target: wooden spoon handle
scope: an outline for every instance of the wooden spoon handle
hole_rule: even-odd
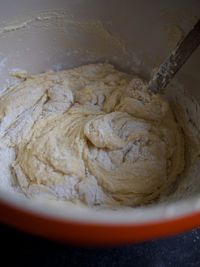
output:
[[[200,20],[198,20],[194,27],[186,36],[183,40],[178,43],[176,47],[172,52],[170,56],[161,64],[158,70],[150,81],[148,85],[148,89],[154,92],[158,92],[163,90],[178,71],[191,55],[198,46],[199,46],[200,42]]]

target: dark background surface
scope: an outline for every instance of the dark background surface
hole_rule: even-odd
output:
[[[1,248],[0,252],[1,262],[0,266],[4,267],[11,266],[35,266],[49,267],[53,266],[60,267],[65,266],[108,267],[119,267],[123,266],[128,267],[130,266],[137,267],[143,266],[148,267],[166,267],[170,266],[175,267],[196,266],[200,267],[200,229],[196,229],[184,234],[157,241],[146,242],[141,244],[107,248],[89,248],[73,247],[69,245],[60,244],[27,234],[21,232],[4,225],[0,225],[0,236]]]

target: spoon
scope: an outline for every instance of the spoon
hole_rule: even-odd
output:
[[[199,45],[200,43],[200,20],[198,20],[198,21],[193,28],[177,45],[170,55],[160,66],[158,70],[153,76],[148,85],[148,89],[153,92],[156,93],[163,91],[163,90],[169,83],[175,75],[192,54]]]

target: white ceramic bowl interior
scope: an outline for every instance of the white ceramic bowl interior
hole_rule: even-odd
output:
[[[94,0],[59,0],[55,1],[51,0],[31,0],[27,1],[17,0],[13,1],[9,0],[0,2],[0,87],[2,91],[17,80],[9,75],[12,71],[25,70],[31,73],[40,73],[51,69],[57,70],[79,66],[83,64],[108,61],[124,71],[138,74],[148,79],[153,68],[157,67],[168,54],[183,34],[187,33],[200,16],[200,1],[190,0],[175,1],[169,0],[152,1],[138,0],[133,1],[129,0],[122,1],[118,0]],[[0,191],[0,200],[26,210],[31,210],[47,216],[91,222],[122,223],[143,223],[177,217],[200,210],[200,174],[198,179],[184,182],[185,190],[170,199],[160,203],[136,209],[121,211],[104,211],[96,212],[92,210],[73,209],[69,206],[60,205],[58,208],[56,204],[49,205],[42,203],[28,201],[1,186]],[[179,73],[177,78],[192,97],[198,102],[200,101],[200,47]],[[195,122],[197,127],[200,123],[197,118]],[[123,216],[125,211],[128,216]]]

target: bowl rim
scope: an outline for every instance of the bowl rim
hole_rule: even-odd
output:
[[[200,213],[200,197],[196,196],[188,199],[180,200],[170,203],[165,203],[153,204],[145,207],[133,208],[127,208],[119,210],[96,210],[89,208],[82,208],[74,206],[68,206],[60,205],[60,203],[45,203],[41,201],[34,200],[30,200],[19,194],[10,193],[0,189],[0,203],[7,205],[21,211],[25,212],[30,213],[36,216],[43,217],[55,220],[68,221],[79,223],[85,223],[103,225],[111,225],[115,226],[124,225],[130,225],[134,226],[139,225],[144,225],[154,223],[160,223],[173,220],[180,218],[186,217],[196,213]]]

